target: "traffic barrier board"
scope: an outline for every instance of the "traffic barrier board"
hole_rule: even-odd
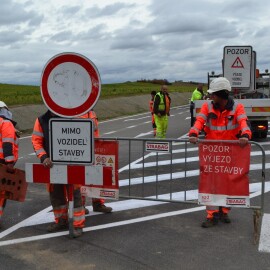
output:
[[[70,165],[54,164],[52,168],[45,168],[43,164],[26,163],[26,182],[36,183],[59,184],[66,184],[89,185],[95,185],[100,186],[107,185],[111,185],[112,179],[112,168],[103,166],[94,165],[90,166]]]

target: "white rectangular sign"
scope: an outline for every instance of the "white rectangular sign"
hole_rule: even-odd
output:
[[[224,46],[223,68],[223,72],[224,76],[230,81],[232,88],[250,88],[251,80],[252,57],[252,46]]]
[[[170,152],[169,142],[165,142],[151,141],[146,141],[145,144],[145,151],[158,152]]]
[[[50,157],[52,162],[66,164],[94,164],[94,144],[93,127],[93,123],[91,119],[72,119],[52,118],[49,123],[50,141]]]
[[[118,200],[119,198],[119,189],[113,189],[101,187],[96,187],[82,186],[80,190],[81,190],[81,194],[84,196],[94,198],[111,199]]]

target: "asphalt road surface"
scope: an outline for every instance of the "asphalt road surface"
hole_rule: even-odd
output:
[[[263,227],[258,243],[254,244],[253,210],[249,209],[233,208],[230,214],[232,224],[219,224],[212,228],[204,229],[200,226],[205,217],[205,207],[195,204],[173,203],[156,201],[129,199],[120,199],[116,201],[107,201],[106,205],[113,207],[113,212],[109,214],[93,213],[89,197],[87,206],[91,213],[86,216],[86,225],[83,236],[75,239],[70,239],[68,231],[48,234],[46,228],[53,220],[48,194],[44,184],[29,184],[25,203],[8,201],[1,224],[0,239],[0,270],[19,269],[23,270],[42,269],[148,269],[248,269],[270,269],[270,251],[269,226],[270,222],[269,169],[270,165],[269,161],[270,139],[256,141],[262,145],[266,156],[266,179],[265,194],[261,198],[262,160],[262,152],[254,145],[252,146],[250,172],[250,196],[252,205],[261,205],[263,197],[264,206]],[[192,196],[196,197],[198,176],[198,152],[196,146],[182,143],[175,143],[172,158],[168,161],[168,156],[163,155],[158,167],[151,152],[142,154],[137,146],[131,151],[132,155],[128,156],[128,144],[120,145],[119,165],[120,195],[130,195],[139,196],[143,193],[145,197],[155,196],[156,192],[165,195],[171,192],[172,196],[178,196],[183,181]],[[115,119],[100,123],[101,136],[115,138],[146,138],[153,139],[150,113],[137,115]],[[175,139],[180,138],[185,140],[190,124],[189,106],[172,108],[167,137]],[[25,163],[33,163],[38,162],[33,151],[30,135],[20,139],[20,158],[17,164],[17,168],[24,169]],[[169,187],[167,176],[172,167],[167,164],[173,164],[173,175],[177,176]],[[142,167],[147,173],[147,184],[136,181],[142,178]],[[188,163],[184,164],[183,157],[188,152]],[[155,180],[159,176],[165,178],[156,185]],[[186,175],[185,179],[180,175]],[[129,184],[128,175],[131,179]]]

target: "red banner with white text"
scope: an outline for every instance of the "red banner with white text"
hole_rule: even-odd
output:
[[[251,148],[250,144],[242,147],[237,143],[211,142],[204,142],[199,144],[200,175],[198,201],[199,204],[208,205],[230,207],[250,207],[249,190],[249,177],[248,177],[250,162],[250,154]]]

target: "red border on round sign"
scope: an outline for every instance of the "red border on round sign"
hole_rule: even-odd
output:
[[[73,117],[82,115],[88,112],[92,108],[93,108],[97,101],[100,95],[101,89],[101,82],[99,72],[95,66],[90,60],[83,56],[75,53],[62,53],[53,57],[48,61],[43,70],[41,78],[41,84],[40,88],[42,97],[45,104],[49,110],[56,114],[60,116],[67,117]],[[91,94],[85,102],[79,106],[75,108],[65,108],[55,103],[50,96],[48,90],[48,79],[50,74],[54,68],[60,64],[64,63],[69,62],[75,63],[81,66],[86,70],[90,77],[92,82],[92,87]]]

